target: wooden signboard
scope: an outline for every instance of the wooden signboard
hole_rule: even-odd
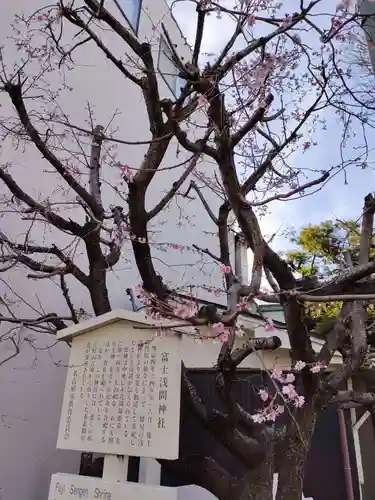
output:
[[[157,337],[155,330],[137,328],[137,324],[121,319],[111,322],[106,321],[104,315],[101,323],[83,333],[73,337],[57,444],[57,448],[117,455],[124,455],[170,459],[178,459],[179,443],[181,368],[180,339],[176,335]]]

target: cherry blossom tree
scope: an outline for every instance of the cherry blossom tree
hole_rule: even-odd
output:
[[[150,319],[173,319],[176,326],[186,326],[198,342],[220,340],[221,347],[216,366],[216,383],[224,411],[206,406],[183,368],[183,401],[205,429],[247,468],[244,477],[233,477],[211,457],[182,455],[178,460],[164,464],[176,473],[214,493],[220,499],[271,500],[275,449],[282,445],[285,455],[279,470],[277,500],[300,500],[305,462],[317,417],[329,404],[373,406],[375,394],[342,390],[347,380],[360,371],[367,352],[366,323],[367,307],[375,299],[374,261],[369,259],[375,206],[372,196],[366,197],[363,211],[359,257],[356,263],[345,261],[343,268],[327,281],[301,281],[289,264],[274,249],[261,230],[262,217],[278,199],[290,202],[320,190],[333,178],[371,162],[370,136],[374,127],[374,102],[357,82],[366,77],[347,62],[346,52],[361,36],[359,15],[349,0],[334,6],[322,0],[293,2],[293,6],[270,0],[174,0],[171,9],[192,5],[196,27],[189,60],[183,59],[162,19],[153,20],[154,38],[145,40],[136,37],[126,23],[116,18],[104,0],[60,1],[31,13],[16,16],[13,39],[20,59],[9,62],[6,45],[2,50],[0,83],[3,106],[11,106],[12,112],[1,117],[2,140],[28,155],[31,146],[47,166],[42,175],[56,175],[55,189],[51,195],[35,195],[24,183],[11,160],[0,167],[0,179],[3,185],[2,220],[20,220],[25,228],[19,236],[8,223],[0,234],[3,281],[9,284],[14,273],[23,273],[41,289],[48,281],[59,287],[66,304],[66,315],[50,311],[23,318],[13,311],[20,292],[10,291],[2,295],[2,341],[10,342],[15,350],[0,365],[17,355],[28,337],[20,339],[16,330],[20,325],[36,333],[53,333],[91,313],[98,315],[111,311],[109,280],[123,262],[123,246],[130,245],[140,280],[138,293]],[[168,242],[168,251],[188,250],[211,259],[223,280],[223,289],[208,287],[214,295],[226,294],[226,308],[203,305],[196,293],[182,294],[157,271],[152,238],[152,223],[177,197],[192,197],[204,208],[218,238],[217,252],[195,244],[183,249],[178,242]],[[147,141],[128,141],[125,131],[96,123],[94,103],[86,104],[87,124],[73,122],[59,100],[62,93],[75,92],[68,75],[80,73],[75,56],[88,45],[93,47],[127,83],[131,83],[143,103],[149,131]],[[282,345],[272,321],[264,319],[265,331],[275,331],[273,336],[248,340],[242,348],[235,347],[236,337],[243,335],[240,318],[250,303],[258,299],[282,304],[291,348],[291,370],[284,374],[277,366],[268,374],[272,387],[259,390],[260,411],[250,412],[231,396],[237,368],[253,351],[275,350]],[[342,302],[341,310],[320,352],[315,354],[305,320],[305,302]],[[182,83],[178,98],[161,98],[156,55],[160,34],[165,38]],[[305,158],[320,148],[317,133],[333,129],[339,136],[337,163],[305,168]],[[152,180],[166,168],[171,172],[177,165],[182,173],[151,209],[146,208],[146,196],[152,191]],[[248,280],[236,274],[230,241],[234,234],[252,253],[252,267]],[[202,49],[207,26],[213,21],[225,23],[226,36],[219,54],[205,53]],[[130,165],[125,157],[119,161],[113,151],[117,144],[144,145],[145,153],[140,165]],[[199,165],[213,165],[212,174],[205,176],[201,168],[198,179],[222,199],[216,214],[194,177]],[[68,289],[73,281],[89,294],[92,311],[84,311]],[[163,161],[174,142],[188,159],[165,168]],[[333,372],[328,368],[334,353],[342,350],[343,364]],[[113,186],[105,171],[116,168],[121,182]],[[282,414],[287,414],[287,425],[281,429],[271,425]],[[42,239],[36,240],[37,226],[46,228]],[[168,335],[170,328],[157,327],[157,335]],[[114,40],[123,44],[122,52],[112,49]]]

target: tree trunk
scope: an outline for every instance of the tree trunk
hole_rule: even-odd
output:
[[[280,457],[278,469],[278,484],[276,500],[301,500],[303,491],[303,485],[305,464],[316,421],[317,415],[314,405],[314,401],[306,404],[303,408],[295,413],[295,422],[292,421],[289,426],[290,430],[282,446],[282,456]]]
[[[246,483],[238,499],[239,500],[272,500],[273,472],[273,461],[271,462],[266,461],[258,468],[245,474],[244,480],[245,478]]]
[[[274,470],[275,446],[277,438],[276,437],[268,443],[266,455],[264,460],[256,469],[246,472],[243,479],[243,487],[239,496],[236,497],[236,500],[273,500],[272,495],[273,478]]]

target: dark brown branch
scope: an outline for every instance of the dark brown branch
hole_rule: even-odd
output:
[[[29,195],[14,181],[13,177],[2,168],[0,168],[0,178],[5,184],[15,197],[27,204],[32,210],[40,214],[49,222],[59,229],[70,232],[75,235],[79,236],[83,236],[83,227],[71,220],[67,220],[60,216],[54,213],[48,208],[44,206],[35,200]]]
[[[219,215],[217,221],[220,252],[220,259],[223,264],[229,268],[231,268],[230,256],[229,241],[228,220],[230,209],[229,203],[225,202],[219,207]],[[239,299],[238,291],[240,287],[233,287],[235,279],[233,271],[224,274],[228,293],[228,308],[233,311],[237,306]]]
[[[191,181],[190,185],[184,196],[188,196],[191,189],[195,189],[194,190],[197,194],[205,209],[210,218],[216,225],[218,224],[218,220],[215,216],[209,205],[204,197],[195,181]]]
[[[330,175],[329,172],[325,172],[321,177],[312,181],[306,183],[286,193],[277,194],[262,201],[258,202],[253,202],[251,206],[261,206],[269,203],[276,200],[281,200],[289,198],[294,195],[309,188],[322,183],[328,179]]]
[[[225,415],[216,410],[208,410],[200,396],[198,395],[194,386],[189,379],[185,369],[183,366],[182,383],[182,389],[184,398],[188,407],[198,419],[203,426],[210,432],[236,457],[249,467],[252,468],[259,464],[264,455],[263,445],[256,440],[245,436],[238,430],[232,427]]]
[[[87,285],[88,277],[80,268],[55,245],[48,247],[26,244],[17,244],[10,241],[4,234],[0,232],[0,244],[5,243],[15,252],[15,256],[4,257],[10,259],[17,260],[31,269],[35,271],[46,273],[54,273],[58,269],[58,274],[71,274],[81,282],[82,284]],[[38,254],[53,255],[60,259],[65,265],[65,267],[60,269],[56,268],[56,266],[47,265],[34,260],[26,256],[26,254]]]
[[[59,317],[55,313],[51,313],[34,319],[30,318],[22,318],[6,317],[0,314],[0,322],[6,322],[14,324],[23,324],[27,326],[33,326],[40,325],[44,323],[50,323],[58,330],[63,329],[67,327],[65,320],[71,320],[71,318]]]
[[[18,344],[16,342],[13,337],[9,337],[11,338],[9,339],[12,343],[14,348],[14,352],[8,356],[4,359],[0,361],[0,366],[4,365],[4,364],[12,359],[17,356],[20,352],[20,348]],[[0,318],[1,320],[1,316]]]
[[[300,13],[293,17],[291,23],[286,26],[281,26],[265,37],[261,37],[255,40],[242,50],[237,52],[226,60],[225,64],[220,66],[217,64],[212,67],[215,69],[219,69],[218,73],[221,78],[227,74],[236,64],[245,58],[250,54],[260,48],[265,47],[268,42],[291,29],[297,24],[304,19],[311,10],[320,0],[311,1],[307,8]]]
[[[195,244],[193,244],[192,247],[196,249],[198,252],[203,253],[209,256],[215,261],[221,263],[223,263],[220,257],[214,254],[208,249],[206,248],[207,249],[202,248]]]
[[[370,392],[366,393],[360,393],[353,391],[349,390],[347,391],[338,391],[338,392],[331,401],[335,403],[344,403],[351,402],[356,403],[362,405],[367,405],[371,406],[375,404],[375,394]]]
[[[318,104],[324,95],[326,87],[328,83],[325,78],[323,85],[319,94],[315,100],[305,113],[303,117],[296,127],[292,131],[283,143],[274,148],[268,153],[266,158],[242,185],[242,192],[244,195],[248,194],[265,174],[269,170],[272,168],[272,162],[277,156],[282,151],[295,140],[300,130],[315,110]]]
[[[321,349],[317,358],[318,361],[326,365],[328,365],[333,356],[337,350],[342,344],[348,335],[348,326],[347,322],[350,316],[352,305],[351,303],[345,303],[341,309],[339,318],[336,322],[332,330],[327,334],[325,342]]]
[[[136,54],[140,57],[141,47],[141,43],[137,39],[131,32],[130,29],[128,29],[123,25],[103,7],[95,0],[84,0],[85,3],[91,11],[91,14],[107,24],[117,33]]]
[[[72,316],[72,319],[74,323],[78,324],[79,322],[76,312],[70,297],[69,292],[69,291],[64,275],[60,275],[60,287],[62,291],[62,293],[65,299]]]
[[[217,160],[219,159],[218,153],[216,149],[208,145],[201,139],[194,142],[190,141],[187,136],[187,133],[180,128],[175,120],[173,120],[173,130],[180,144],[188,151],[194,153],[204,153],[213,158]]]
[[[93,131],[92,144],[91,148],[90,163],[89,167],[90,169],[89,186],[90,184],[90,192],[92,196],[96,202],[98,206],[102,208],[101,192],[100,171],[100,159],[104,128],[98,124]]]
[[[236,349],[231,356],[231,363],[233,367],[237,367],[245,359],[252,353],[259,350],[274,350],[281,347],[281,341],[279,337],[275,336],[271,337],[263,337],[251,339],[246,343],[246,346],[240,349]]]
[[[272,102],[274,98],[272,94],[269,94],[265,100],[264,106],[260,106],[247,121],[232,137],[230,141],[229,147],[235,147],[261,120],[264,115],[266,109]]]
[[[144,71],[147,76],[141,79],[141,84],[149,120],[151,133],[153,137],[164,135],[165,133],[157,79],[157,72],[154,64],[152,48],[149,43],[140,43],[135,36],[108,11],[103,7],[99,10],[100,4],[95,0],[84,0],[94,17],[98,17],[101,21],[105,22],[118,36],[123,39],[126,43],[141,59],[145,67]]]
[[[81,19],[73,9],[66,7],[62,8],[62,13],[67,20],[84,31],[89,34],[89,39],[93,40],[96,45],[100,48],[105,55],[120,71],[124,76],[137,85],[141,86],[141,79],[136,77],[126,69],[124,65],[121,60],[117,59],[113,54],[97,35],[92,31],[89,24]]]
[[[24,255],[20,254],[17,254],[1,258],[1,261],[6,262],[10,260],[19,262],[27,267],[31,270],[37,272],[46,273],[47,276],[50,275],[54,276],[55,275],[64,273],[66,271],[66,267],[62,268],[58,268],[58,267],[38,262]]]
[[[108,290],[106,280],[106,276],[108,264],[101,248],[100,240],[100,236],[97,230],[97,224],[92,221],[85,224],[86,233],[83,239],[85,244],[87,256],[89,264],[89,275],[87,285],[94,311],[96,315],[100,315],[110,311],[111,307],[108,294]]]
[[[95,217],[99,219],[103,218],[103,211],[102,207],[98,205],[92,195],[88,193],[84,187],[80,185],[48,147],[41,137],[36,129],[32,124],[25,106],[22,95],[22,88],[21,84],[14,84],[8,81],[4,86],[10,97],[22,124],[31,140],[42,155],[55,169],[65,181],[90,208]]]
[[[197,23],[195,39],[192,58],[192,64],[196,67],[198,67],[198,63],[201,47],[203,36],[206,12],[201,9],[199,5],[197,5]]]
[[[152,261],[150,246],[148,242],[148,234],[147,225],[148,219],[145,207],[146,190],[148,185],[164,157],[171,139],[167,139],[150,145],[141,166],[141,170],[136,175],[133,182],[130,182],[128,186],[129,190],[128,198],[129,212],[129,223],[131,232],[134,237],[131,241],[137,267],[140,273],[145,290],[149,293],[153,293],[162,301],[168,293],[168,289],[164,284],[161,277],[157,274]]]
[[[149,221],[161,212],[165,207],[172,199],[178,191],[194,169],[200,157],[197,153],[192,159],[190,163],[185,170],[178,180],[173,183],[172,187],[161,200],[157,203],[153,209],[148,212],[147,216],[147,220]]]

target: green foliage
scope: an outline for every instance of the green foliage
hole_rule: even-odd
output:
[[[360,239],[360,227],[356,221],[329,221],[316,225],[310,225],[303,228],[298,235],[293,237],[291,241],[297,248],[291,251],[286,252],[285,257],[291,267],[298,277],[316,276],[321,279],[328,279],[337,272],[343,261],[343,251],[349,252],[354,263],[357,262]],[[308,321],[314,324],[314,330],[323,335],[327,334],[333,326],[342,305],[340,301],[319,304],[315,303],[306,304],[308,318],[314,322]],[[375,318],[375,307],[373,303],[369,308],[369,321],[374,322]],[[370,251],[370,259],[375,259],[375,247]]]
[[[341,251],[340,242],[340,237],[337,233],[336,225],[331,221],[327,221],[320,224],[321,225],[310,226],[303,228],[298,237],[294,239],[294,242],[302,248],[304,252],[316,258],[322,259],[327,261],[327,263],[336,262]]]

